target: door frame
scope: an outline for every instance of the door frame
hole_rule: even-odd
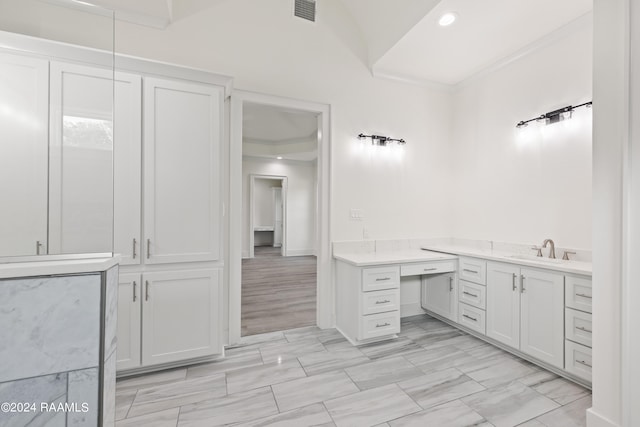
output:
[[[229,213],[228,217],[229,235],[229,249],[228,258],[229,277],[228,344],[239,343],[241,336],[241,272],[242,250],[242,138],[243,104],[248,102],[310,112],[318,115],[318,144],[316,237],[317,265],[317,327],[328,328],[335,326],[335,286],[332,279],[330,235],[330,171],[331,138],[330,131],[330,105],[241,90],[234,90],[231,97],[230,109],[229,186]]]
[[[255,192],[255,183],[256,179],[270,180],[277,181],[281,181],[282,189],[282,203],[283,207],[282,218],[283,225],[282,244],[281,252],[282,256],[286,256],[287,218],[286,212],[287,204],[287,199],[286,197],[288,185],[288,177],[284,176],[249,174],[249,226],[248,230],[249,242],[249,258],[255,258],[254,249],[254,228],[255,206],[254,200]]]

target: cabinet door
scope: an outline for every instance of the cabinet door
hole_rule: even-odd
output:
[[[563,348],[564,344],[564,275],[522,268],[521,273],[521,334],[520,349],[525,353],[559,368],[563,368],[564,358]]]
[[[422,307],[453,321],[457,321],[457,281],[453,273],[448,274],[430,275],[424,276],[422,280],[422,290],[421,294],[422,302]]]
[[[520,341],[520,300],[519,277],[520,271],[519,267],[508,264],[488,262],[487,267],[486,324],[487,336],[517,349]]]
[[[113,249],[113,70],[63,63],[51,62],[50,123],[49,215],[49,254],[86,253],[110,253]]]
[[[141,130],[142,126],[141,97],[142,97],[140,76],[117,72],[115,78],[115,101],[114,112],[116,125],[114,131],[114,252],[121,255],[120,265],[140,264],[141,255],[141,188],[142,184],[141,167]]]
[[[152,365],[222,353],[220,307],[221,299],[218,270],[188,270],[186,271],[148,273],[144,274],[142,329],[142,357],[143,365]]]
[[[141,337],[140,333],[141,329],[141,278],[140,274],[122,274],[119,276],[118,299],[117,347],[117,370],[134,368],[140,366],[141,360]]]
[[[0,54],[0,156],[0,193],[2,197],[2,207],[0,211],[0,257],[45,254],[47,249],[47,196],[48,174],[48,61],[8,54]]]
[[[146,263],[166,263],[192,261],[209,261],[218,259],[220,250],[220,166],[219,156],[221,133],[222,89],[214,86],[150,78],[145,78],[144,91],[144,216]]]

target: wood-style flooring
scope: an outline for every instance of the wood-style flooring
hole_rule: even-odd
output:
[[[245,336],[315,325],[316,321],[316,256],[281,257],[280,249],[267,246],[255,247],[255,258],[242,260],[242,283],[241,334]]]

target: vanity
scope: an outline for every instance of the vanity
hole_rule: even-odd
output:
[[[395,338],[400,331],[401,317],[399,303],[403,289],[402,277],[418,276],[420,280],[420,305],[426,313],[474,336],[590,388],[591,381],[591,266],[589,262],[547,259],[529,255],[520,248],[515,252],[491,250],[447,244],[428,243],[414,244],[412,249],[356,252],[334,251],[336,267],[336,328],[354,345]]]

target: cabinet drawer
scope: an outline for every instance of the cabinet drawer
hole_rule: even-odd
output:
[[[572,341],[582,344],[589,347],[592,347],[592,314],[582,312],[568,308],[565,308],[565,338]]]
[[[570,276],[566,276],[565,283],[565,305],[568,307],[585,312],[592,313],[592,283],[590,279]]]
[[[456,264],[455,260],[451,260],[447,261],[436,261],[412,264],[404,265],[401,266],[401,276],[408,276],[428,274],[434,274],[441,273],[452,272],[456,270]]]
[[[463,280],[459,280],[459,290],[458,294],[459,298],[459,301],[478,308],[485,310],[486,308],[486,287],[473,283],[468,282]]]
[[[459,315],[458,319],[458,323],[471,329],[483,334],[486,334],[486,315],[485,311],[476,307],[473,307],[463,303],[459,303],[458,311]]]
[[[473,258],[468,258],[460,257],[459,260],[459,278],[468,281],[476,283],[482,285],[486,285],[486,261]]]
[[[592,349],[588,347],[566,340],[565,343],[565,370],[575,376],[591,382],[592,380]]]
[[[360,318],[360,340],[364,340],[377,337],[396,334],[400,332],[400,312],[398,311],[384,313],[367,315]]]
[[[365,315],[393,311],[397,311],[399,308],[399,296],[400,292],[398,287],[395,289],[369,292],[363,293],[361,297],[362,305],[362,314]]]
[[[387,266],[385,267],[366,268],[362,270],[362,274],[363,292],[397,288],[399,287],[400,279],[400,270],[399,266]]]

